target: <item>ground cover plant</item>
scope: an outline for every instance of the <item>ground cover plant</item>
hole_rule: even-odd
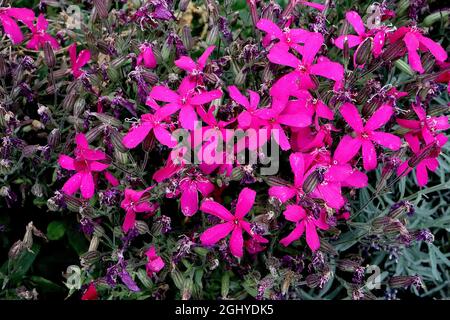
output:
[[[71,299],[78,300],[115,299],[260,299],[371,299],[450,298],[450,275],[450,151],[448,141],[450,101],[449,96],[450,66],[448,59],[450,11],[444,1],[407,0],[375,2],[363,0],[274,1],[70,0],[0,0],[0,299]]]

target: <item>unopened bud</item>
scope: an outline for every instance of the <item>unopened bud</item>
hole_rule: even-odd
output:
[[[94,5],[101,19],[106,19],[108,16],[109,0],[93,0]]]
[[[149,228],[146,222],[140,220],[136,220],[134,226],[139,233],[141,235],[149,233]]]
[[[355,60],[356,66],[361,66],[365,64],[369,63],[372,57],[372,39],[370,38],[366,38],[358,47],[356,50],[355,55]]]
[[[191,32],[191,29],[188,27],[190,26],[184,26],[182,30],[182,32],[181,39],[184,45],[187,50],[191,50],[193,46],[193,40]]]
[[[215,44],[219,36],[219,27],[218,25],[214,25],[210,30],[206,38],[206,43],[207,45],[211,45]]]
[[[424,287],[421,278],[418,276],[394,276],[389,279],[389,283],[390,287],[395,288],[407,288],[411,286],[414,286],[418,288]]]
[[[58,146],[60,144],[61,136],[60,130],[58,128],[54,128],[50,133],[47,138],[47,142],[50,147],[54,148]]]
[[[56,63],[56,59],[54,51],[51,44],[47,41],[43,46],[44,58],[46,65],[51,69],[53,69],[55,67]]]

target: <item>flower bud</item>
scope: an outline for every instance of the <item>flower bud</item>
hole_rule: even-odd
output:
[[[100,18],[102,19],[106,19],[108,16],[109,0],[93,0],[94,6],[99,15]]]
[[[92,112],[88,114],[95,117],[99,120],[104,124],[108,126],[110,125],[116,127],[120,127],[122,126],[122,122],[119,120],[105,113]]]
[[[190,3],[190,0],[180,0],[178,7],[178,8],[181,12],[185,12],[187,9]]]
[[[444,105],[433,106],[435,107],[430,107],[427,112],[429,116],[433,117],[438,116],[440,116],[448,112],[450,112],[450,105],[448,105],[442,104]]]
[[[399,40],[387,46],[386,48],[381,55],[380,59],[383,61],[390,61],[395,59],[401,56],[403,56],[406,51],[406,47],[403,41]]]
[[[187,25],[183,27],[182,32],[181,39],[184,45],[187,50],[191,50],[193,46],[193,40],[191,32],[191,29]]]
[[[206,38],[206,43],[207,45],[211,45],[215,44],[218,38],[219,34],[219,29],[218,25],[214,25],[210,30]]]
[[[405,226],[398,220],[393,220],[386,226],[384,226],[383,231],[386,236],[395,236],[400,234],[401,235],[406,235],[409,233],[408,232]]]
[[[79,117],[84,111],[85,110],[86,100],[83,98],[78,98],[75,102],[73,106],[73,113],[75,117]]]
[[[7,63],[3,55],[0,54],[0,78],[5,78],[7,76],[8,72],[8,68]]]
[[[64,201],[66,204],[68,209],[73,212],[77,212],[78,213],[82,204],[81,200],[78,199],[72,196],[64,194]]]
[[[139,220],[136,220],[134,226],[139,233],[141,235],[149,233],[149,231],[150,231],[147,223],[143,221]]]
[[[388,284],[393,288],[406,288],[412,286],[414,286],[418,288],[422,288],[423,286],[422,280],[421,280],[420,276],[414,275],[416,276],[395,276],[390,278]]]
[[[46,65],[51,69],[53,69],[55,67],[56,63],[56,59],[54,51],[51,44],[47,41],[43,46],[44,58]]]
[[[159,79],[157,75],[156,74],[151,72],[147,70],[143,70],[141,73],[142,76],[146,82],[152,85],[157,83]]]
[[[337,266],[340,270],[350,272],[355,272],[360,266],[360,264],[352,260],[348,259],[344,259],[337,261]]]
[[[101,256],[100,252],[96,251],[89,251],[81,255],[80,260],[80,264],[84,267],[88,267],[95,263],[99,260]]]
[[[60,130],[58,128],[54,128],[50,133],[47,138],[47,142],[50,147],[54,148],[58,146],[60,144],[61,136]]]
[[[127,151],[127,150],[123,144],[123,138],[122,136],[117,129],[113,128],[110,129],[110,134],[111,142],[115,149],[120,152],[122,153],[126,153]]]
[[[355,55],[355,60],[356,66],[361,66],[365,64],[369,63],[372,57],[372,39],[370,38],[366,38],[358,47],[356,50]]]

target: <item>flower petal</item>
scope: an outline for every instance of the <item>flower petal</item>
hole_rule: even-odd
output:
[[[363,166],[366,171],[369,171],[375,169],[377,165],[377,157],[375,149],[373,144],[371,141],[365,140],[362,145]]]
[[[220,204],[214,201],[210,200],[206,200],[202,202],[200,209],[202,211],[215,216],[221,219],[226,221],[230,221],[234,219],[234,216],[224,207]]]
[[[131,129],[124,137],[122,141],[125,147],[131,149],[135,148],[138,145],[144,140],[151,130],[152,129],[152,125],[148,122],[144,122],[139,125],[135,126],[134,125]]]
[[[251,209],[254,203],[256,195],[255,191],[249,188],[245,188],[240,192],[236,206],[235,217],[239,219],[242,219]]]
[[[235,225],[231,222],[226,222],[228,223],[224,223],[216,225],[210,228],[203,232],[200,236],[200,240],[203,245],[212,245],[216,243],[227,236],[234,228]]]
[[[340,108],[340,112],[348,124],[357,132],[362,132],[363,130],[363,123],[357,108],[352,104],[347,102],[343,104]]]
[[[390,105],[386,104],[384,104],[376,110],[372,116],[370,117],[366,123],[365,128],[366,130],[371,131],[378,129],[389,121],[393,114],[393,109]]]
[[[293,231],[287,236],[284,238],[280,240],[280,242],[283,246],[287,247],[288,246],[293,242],[301,237],[305,230],[305,225],[302,221],[302,223],[297,224]]]
[[[242,230],[240,227],[236,227],[232,232],[230,239],[230,250],[231,252],[234,256],[239,258],[243,256],[243,237]]]

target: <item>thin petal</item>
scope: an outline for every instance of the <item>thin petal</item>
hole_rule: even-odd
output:
[[[362,42],[362,40],[360,36],[352,35],[342,35],[334,40],[334,43],[338,48],[343,49],[344,49],[344,45],[346,40],[347,41],[348,47],[351,48],[352,48],[358,45]]]
[[[236,86],[229,86],[228,89],[230,97],[237,103],[245,107],[245,108],[249,108],[250,106],[250,104],[247,98],[243,95],[241,93],[237,88]]]
[[[407,48],[408,54],[408,60],[410,65],[412,69],[419,72],[423,74],[424,70],[422,66],[420,57],[417,52],[417,51],[419,47],[419,42],[415,35],[411,33],[407,33],[404,37],[404,41]]]
[[[222,91],[217,89],[206,92],[201,93],[196,95],[190,99],[190,103],[194,105],[201,105],[207,103],[208,103],[221,97],[222,95]]]
[[[191,72],[196,68],[196,64],[195,63],[190,57],[186,56],[183,56],[174,62],[176,66],[183,70],[188,71],[186,72]]]
[[[320,242],[315,225],[311,222],[307,222],[306,225],[306,241],[308,245],[311,249],[313,251],[315,251],[320,248]]]
[[[87,172],[87,173],[82,174],[82,178],[80,188],[82,197],[86,199],[89,199],[93,197],[95,189],[94,182],[94,180],[91,172]]]
[[[273,22],[269,20],[265,19],[260,19],[257,24],[256,27],[261,30],[264,31],[273,37],[276,38],[280,39],[283,35],[282,30]]]
[[[215,46],[209,46],[197,60],[199,68],[202,70],[203,70],[209,57],[215,48]]]
[[[243,237],[242,230],[240,227],[236,227],[232,232],[230,239],[230,250],[231,252],[234,256],[239,258],[243,256]]]
[[[132,127],[130,131],[125,135],[122,141],[125,147],[129,148],[130,149],[134,148],[142,142],[152,129],[152,125],[151,124],[147,122],[143,122],[142,124]]]
[[[202,202],[200,209],[202,211],[213,215],[221,219],[226,221],[230,221],[234,219],[234,216],[224,207],[220,204],[214,201],[210,200],[206,200]]]
[[[430,52],[438,61],[443,62],[447,60],[448,55],[446,51],[444,50],[440,44],[422,35],[419,35],[419,39],[420,43],[426,47]]]
[[[170,89],[164,86],[156,86],[152,88],[152,90],[149,95],[154,99],[158,101],[169,102],[177,102],[179,97],[177,93]]]
[[[79,189],[81,184],[82,179],[82,175],[81,173],[77,173],[74,175],[66,181],[62,188],[62,190],[65,194],[72,195]]]
[[[241,219],[250,211],[254,203],[256,195],[255,191],[249,188],[245,188],[240,192],[236,206],[236,210],[235,214],[236,218]]]
[[[337,147],[334,153],[334,155],[333,159],[339,163],[342,164],[349,162],[358,152],[361,146],[361,141],[358,139],[354,139],[351,137],[347,135],[342,138]]]
[[[289,235],[282,239],[280,241],[281,244],[286,247],[288,246],[294,241],[300,238],[304,232],[305,231],[305,227],[304,223],[299,223]]]
[[[357,132],[362,132],[363,130],[363,123],[358,111],[358,110],[353,104],[349,103],[344,103],[340,108],[340,112],[348,124]]]
[[[129,230],[134,227],[136,219],[136,215],[134,211],[132,210],[130,210],[126,213],[124,221],[122,225],[122,228],[125,233],[128,233]]]
[[[400,149],[402,143],[400,138],[392,134],[383,132],[372,132],[371,136],[371,140],[387,148],[395,151],[396,150]]]
[[[167,146],[171,148],[176,147],[177,143],[176,139],[173,137],[169,131],[161,126],[156,126],[153,130],[154,133],[157,140],[162,144]]]
[[[310,67],[310,73],[324,77],[338,82],[343,80],[344,73],[344,69],[342,65],[338,63],[334,62],[322,62],[315,64]]]
[[[273,47],[272,48],[267,56],[270,62],[281,65],[289,66],[296,69],[300,62],[300,60],[296,57],[290,53],[288,51],[288,46],[283,46],[277,45]]]
[[[365,140],[367,141],[363,141],[362,148],[363,165],[365,170],[368,171],[375,169],[377,165],[377,157],[375,149],[373,144],[371,141]]]
[[[219,224],[210,228],[203,232],[200,236],[200,240],[203,245],[212,245],[216,243],[227,236],[234,228],[234,224],[231,222],[226,222],[228,223]]]
[[[284,186],[274,186],[269,189],[269,196],[274,197],[281,201],[283,203],[294,197],[296,193],[294,189],[290,187]]]
[[[374,112],[374,113],[369,119],[366,123],[365,128],[366,130],[371,131],[378,129],[389,121],[393,114],[393,109],[390,105],[386,104],[384,104]]]
[[[288,205],[283,213],[284,216],[286,220],[293,222],[298,222],[301,220],[306,218],[306,212],[303,207],[302,207],[298,205]]]
[[[361,18],[357,12],[353,11],[350,11],[346,13],[346,20],[351,24],[358,35],[364,35],[365,33],[365,27],[363,22]]]
[[[75,170],[75,168],[74,159],[66,155],[60,155],[58,161],[59,165],[63,168],[67,170]]]

